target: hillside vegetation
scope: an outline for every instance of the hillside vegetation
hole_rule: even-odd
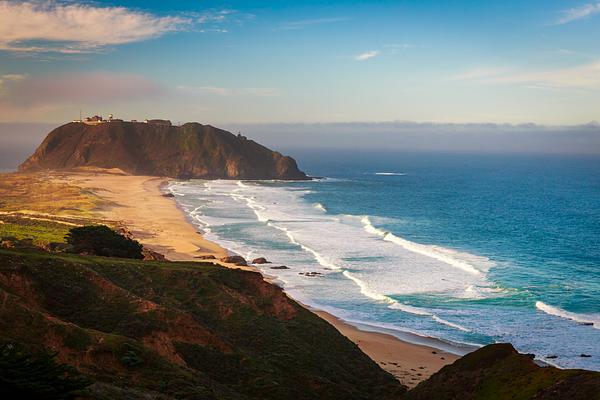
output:
[[[330,325],[285,296],[279,288],[263,281],[258,273],[228,269],[206,263],[155,262],[1,249],[0,254],[0,339],[30,348],[57,352],[57,361],[77,367],[79,371],[96,382],[88,389],[94,398],[142,398],[146,395],[160,393],[162,398],[243,399],[396,399],[406,389]]]
[[[467,400],[561,400],[600,400],[600,373],[581,370],[565,370],[552,367],[540,367],[528,355],[520,354],[508,343],[488,345],[461,358],[452,364],[445,367],[406,394],[406,400],[452,400],[456,399]]]
[[[95,195],[77,186],[65,182],[61,174],[55,173],[41,173],[27,174],[13,173],[0,175],[0,238],[7,237],[13,237],[17,239],[31,239],[37,246],[46,246],[50,243],[63,242],[66,235],[70,229],[77,226],[93,224],[108,221],[102,221],[96,211],[99,207],[108,204]]]

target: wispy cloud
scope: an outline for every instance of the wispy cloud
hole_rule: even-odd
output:
[[[415,47],[415,45],[414,44],[406,43],[392,43],[388,44],[385,44],[384,46],[385,48],[398,49],[406,49]]]
[[[453,76],[449,79],[460,81],[478,81],[485,80],[491,78],[497,77],[510,70],[506,68],[492,68],[484,67],[482,68],[477,68],[468,70]]]
[[[246,22],[255,18],[255,14],[240,12],[239,10],[231,9],[212,9],[200,13],[188,14],[193,18],[196,23],[201,25],[200,32],[229,32],[223,25],[241,25]]]
[[[73,54],[98,51],[107,46],[141,41],[161,36],[168,33],[186,29],[194,23],[193,19],[182,16],[159,16],[122,7],[106,7],[72,2],[66,3],[59,3],[55,1],[30,1],[20,2],[9,0],[0,2],[0,50],[15,52],[55,52],[67,54]]]
[[[310,26],[328,24],[340,22],[349,20],[345,17],[332,17],[330,18],[320,18],[291,21],[281,23],[278,27],[278,29],[283,30],[296,30],[305,28]]]
[[[187,93],[223,96],[243,96],[266,97],[271,97],[280,96],[281,94],[277,88],[262,87],[231,88],[210,86],[178,86],[179,90]]]
[[[383,45],[380,50],[372,50],[361,53],[354,56],[353,59],[357,61],[363,61],[379,56],[384,56],[395,55],[405,50],[416,47],[416,45],[408,43],[389,43]]]
[[[364,61],[375,57],[379,55],[381,51],[373,50],[372,51],[368,51],[354,56],[354,59],[357,61]]]
[[[27,78],[27,74],[3,74],[5,75],[0,75],[0,84],[1,84],[8,81],[9,82],[17,82],[23,80]]]
[[[560,25],[561,24],[565,24],[574,21],[589,17],[595,14],[600,13],[600,1],[595,3],[590,3],[580,6],[561,11],[561,16],[556,23]]]
[[[516,84],[531,87],[539,88],[562,89],[575,89],[600,90],[600,59],[593,62],[572,67],[555,69],[532,71],[521,71],[502,68],[491,68],[470,70],[452,77],[451,80],[457,80],[470,81],[485,84]]]

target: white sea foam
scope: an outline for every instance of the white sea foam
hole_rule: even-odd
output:
[[[427,293],[441,293],[452,296],[461,296],[470,285],[478,288],[484,283],[483,274],[474,274],[430,256],[426,253],[412,250],[406,246],[390,245],[390,234],[373,226],[368,218],[362,220],[356,216],[332,215],[325,213],[323,205],[307,202],[302,197],[309,192],[305,189],[219,180],[207,182],[177,185],[176,190],[184,195],[182,199],[200,201],[201,205],[187,211],[201,227],[214,227],[209,238],[239,254],[260,254],[272,259],[281,256],[280,261],[293,267],[289,270],[268,271],[285,282],[286,290],[298,291],[313,287],[313,295],[326,294],[342,301],[354,292],[343,282],[330,281],[326,278],[307,278],[298,271],[313,271],[318,267],[339,273],[356,287],[362,295],[374,301],[386,304],[389,308],[425,318],[458,330],[467,331],[464,327],[444,319],[428,310],[411,306],[395,300],[392,295]],[[276,232],[281,232],[289,244],[299,247],[303,252],[287,250],[285,254],[267,245],[256,249],[257,244],[267,240],[280,241],[284,238]],[[229,226],[236,232],[243,228],[243,234],[235,233],[231,236],[219,237],[219,231]],[[243,244],[248,238],[254,244],[248,245]]]
[[[472,331],[458,324],[450,322],[435,315],[431,316],[435,321],[453,328],[460,330],[464,332],[470,332]]]
[[[350,279],[359,287],[362,294],[372,299],[385,303],[389,303],[388,308],[399,310],[403,312],[415,315],[429,317],[433,319],[434,321],[465,332],[470,332],[470,330],[458,324],[450,322],[424,309],[401,303],[388,296],[372,291],[366,283],[354,276],[351,272],[344,270],[343,275]]]
[[[420,308],[415,307],[397,302],[396,301],[390,305],[389,308],[394,309],[400,310],[411,314],[418,315],[428,316],[432,316],[432,314]]]
[[[397,302],[387,296],[378,293],[371,290],[366,283],[352,275],[352,273],[344,269],[343,275],[355,283],[359,288],[361,293],[367,297],[377,301],[388,303],[395,303]]]
[[[424,245],[406,240],[397,236],[392,233],[377,228],[373,226],[368,216],[364,216],[361,220],[364,226],[366,232],[380,236],[384,240],[391,242],[408,250],[443,262],[453,267],[461,269],[471,274],[480,275],[493,264],[486,258],[476,256],[437,246],[428,245]],[[484,268],[484,271],[477,268],[463,258],[469,258],[478,262],[479,266]]]
[[[568,319],[584,324],[590,324],[596,329],[600,329],[600,314],[580,314],[567,311],[560,308],[549,305],[538,300],[535,304],[536,308],[550,315],[556,316],[562,318]]]
[[[276,225],[272,223],[268,223],[268,225],[285,233],[291,243],[300,247],[305,251],[313,255],[315,259],[321,266],[335,270],[339,270],[341,268],[327,260],[325,257],[313,249],[303,244],[298,242],[293,235],[287,228]]]
[[[327,210],[323,204],[321,203],[316,203],[314,207],[319,210],[324,211],[322,212],[327,212]]]
[[[405,173],[391,172],[377,172],[373,174],[375,175],[386,176],[402,176],[406,175]]]
[[[411,314],[423,316],[427,316],[431,317],[434,321],[465,332],[470,332],[470,330],[460,325],[446,320],[426,310],[394,301],[388,308],[400,310]]]

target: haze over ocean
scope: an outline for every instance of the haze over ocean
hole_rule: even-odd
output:
[[[288,270],[263,269],[266,274],[275,276],[293,297],[331,312],[340,317],[403,336],[406,331],[459,344],[513,343],[521,352],[534,353],[539,358],[563,367],[600,370],[597,344],[600,339],[600,203],[600,157],[594,156],[550,155],[491,155],[424,153],[295,152],[306,172],[326,179],[310,182],[279,182],[193,181],[173,183],[170,188],[193,222],[206,232],[206,237],[247,257],[265,256],[277,265],[286,264]],[[307,276],[305,272],[317,272],[323,275]]]

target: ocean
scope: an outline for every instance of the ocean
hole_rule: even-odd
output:
[[[477,346],[498,342],[510,342],[521,352],[535,354],[538,359],[562,367],[600,370],[600,158],[586,156],[399,153],[370,153],[296,150],[292,152],[303,171],[324,178],[305,182],[245,181],[180,181],[169,185],[179,204],[207,238],[249,259],[262,256],[273,262],[259,267],[296,300],[326,311],[366,329],[386,332],[416,343],[425,343],[462,354]],[[289,269],[272,269],[284,265]]]

